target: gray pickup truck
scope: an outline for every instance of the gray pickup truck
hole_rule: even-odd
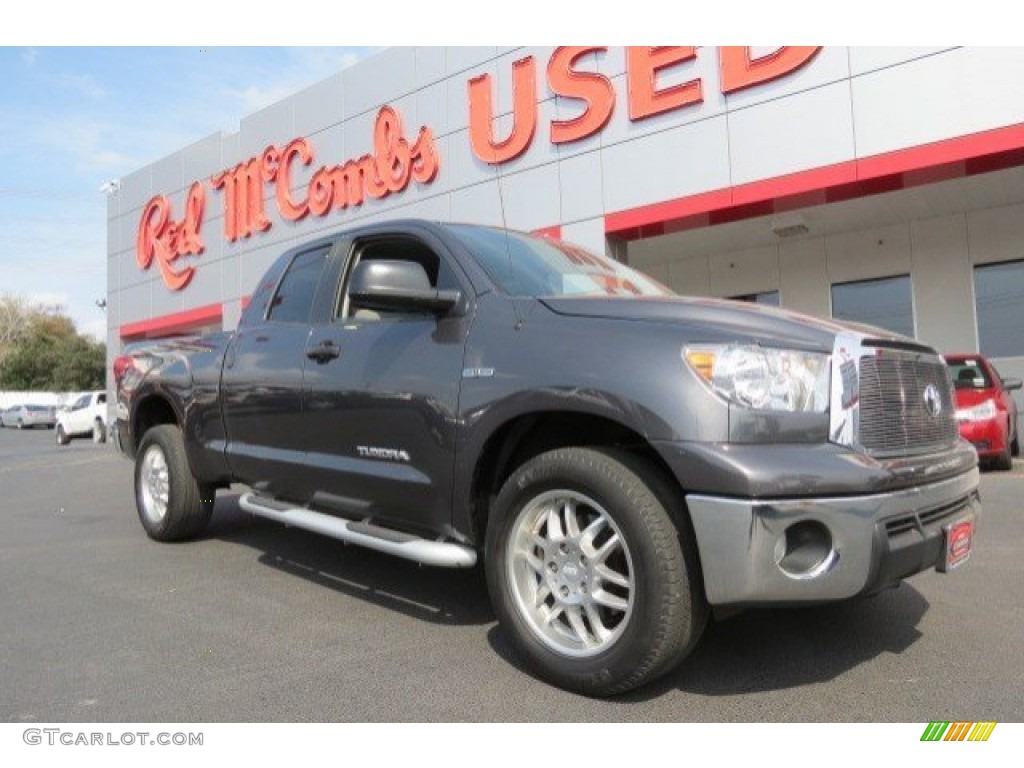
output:
[[[840,600],[878,592],[926,569],[951,570],[967,560],[979,505],[977,455],[958,435],[951,381],[941,356],[924,344],[874,328],[847,326],[786,311],[721,300],[681,297],[626,266],[571,245],[496,228],[399,220],[333,234],[285,252],[258,284],[235,332],[140,346],[115,361],[118,446],[135,461],[134,490],[139,516],[148,536],[163,541],[198,536],[211,517],[216,489],[245,485],[239,503],[247,512],[432,566],[471,567],[481,560],[496,615],[530,669],[557,685],[591,695],[611,695],[644,684],[674,667],[699,640],[711,610]]]

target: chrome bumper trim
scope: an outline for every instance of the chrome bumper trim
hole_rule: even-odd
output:
[[[803,498],[759,501],[716,497],[694,494],[686,497],[698,544],[708,600],[713,605],[752,603],[817,601],[852,597],[866,588],[871,573],[877,524],[887,518],[929,510],[962,501],[966,510],[977,514],[980,510],[977,495],[980,473],[975,468],[959,476],[935,483],[884,494],[851,497]],[[806,520],[818,521],[829,528],[835,552],[828,566],[812,576],[797,578],[786,574],[776,563],[776,544],[789,525]]]

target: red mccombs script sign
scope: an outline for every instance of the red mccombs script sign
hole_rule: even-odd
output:
[[[289,222],[361,205],[366,198],[380,199],[404,191],[412,181],[428,185],[438,175],[440,163],[431,129],[424,126],[412,142],[405,137],[402,118],[396,109],[386,105],[377,114],[373,132],[373,153],[316,170],[303,190],[292,191],[293,170],[313,164],[317,154],[308,138],[297,138],[282,146],[270,145],[262,153],[208,179],[211,187],[223,196],[225,238],[230,242],[269,230],[273,226],[265,208],[265,186],[272,186],[278,213]],[[492,75],[473,76],[467,83],[469,139],[474,155],[486,164],[504,164],[525,153],[537,130],[537,63],[534,56],[526,56],[512,63],[512,125],[505,136],[495,136],[497,111],[492,100]],[[175,220],[167,196],[154,196],[143,210],[138,229],[136,255],[139,267],[147,270],[155,259],[167,288],[177,291],[188,285],[196,268],[181,261],[186,256],[200,256],[205,249],[201,233],[207,191],[199,180],[188,191],[183,219]],[[581,140],[602,130],[613,115],[617,96],[612,81],[603,74],[587,70],[583,60],[588,54],[606,52],[606,47],[557,47],[547,63],[545,75],[549,90],[580,105],[580,113],[568,119],[550,121],[549,142],[557,144]],[[707,54],[695,47],[628,47],[626,55],[625,100],[630,120],[635,121],[702,103],[705,84],[698,78],[670,86],[658,81],[668,69]],[[803,68],[820,50],[820,46],[785,46],[755,58],[748,46],[726,46],[717,48],[719,89],[724,95],[777,79]]]
[[[431,129],[422,127],[416,140],[410,143],[404,136],[403,122],[398,112],[386,105],[377,114],[373,136],[373,153],[333,166],[323,166],[314,172],[306,188],[298,192],[292,192],[292,172],[297,163],[307,166],[312,164],[316,155],[312,144],[307,138],[296,138],[282,148],[271,144],[260,154],[216,175],[209,180],[212,188],[223,192],[224,218],[224,236],[230,242],[269,230],[273,224],[265,212],[264,185],[272,186],[277,207],[282,217],[289,221],[298,221],[309,215],[324,216],[333,210],[361,205],[366,198],[380,199],[406,189],[411,180],[426,185],[436,177],[440,163]],[[205,187],[198,181],[192,184],[187,197],[184,218],[179,221],[172,219],[170,200],[162,194],[152,198],[143,210],[137,234],[136,257],[140,268],[147,269],[156,261],[165,285],[174,292],[188,285],[195,273],[194,265],[177,267],[176,263],[185,256],[202,254],[205,248],[201,233],[206,197]]]

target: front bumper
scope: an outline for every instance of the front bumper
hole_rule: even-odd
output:
[[[937,565],[943,556],[943,526],[962,517],[980,514],[978,469],[936,482],[872,495],[753,500],[691,494],[686,497],[699,548],[707,597],[712,606],[814,602],[841,599],[880,590],[906,577]]]
[[[1006,452],[1008,437],[1000,422],[999,417],[982,421],[968,421],[960,422],[959,428],[961,437],[973,445],[981,458],[992,458],[1000,456]]]

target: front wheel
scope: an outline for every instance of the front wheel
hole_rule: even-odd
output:
[[[496,500],[487,533],[486,564],[488,586],[497,616],[527,664],[545,680],[567,689],[598,696],[617,694],[642,685],[674,667],[696,643],[706,623],[707,611],[693,536],[673,491],[652,466],[622,451],[571,448],[552,451],[530,460],[508,479]]]
[[[173,541],[193,538],[204,530],[212,514],[214,503],[214,488],[197,482],[187,463],[181,431],[176,425],[159,425],[146,432],[141,441],[136,458],[134,479],[137,510],[143,526],[149,536],[157,541]]]
[[[60,446],[64,446],[70,444],[70,438],[67,434],[63,425],[59,423],[56,427],[56,443]]]

